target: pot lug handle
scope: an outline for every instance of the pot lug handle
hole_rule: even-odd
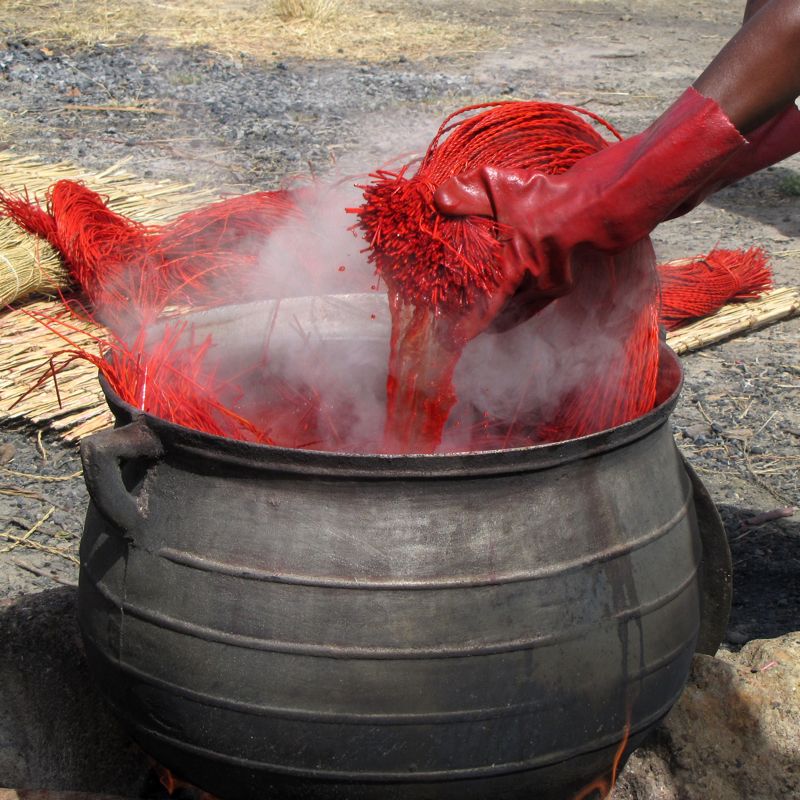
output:
[[[124,533],[130,533],[139,526],[145,515],[136,496],[129,492],[122,479],[122,462],[136,458],[156,458],[163,454],[163,447],[160,440],[147,425],[142,416],[124,427],[104,430],[84,438],[79,445],[85,482],[92,501],[101,513]]]
[[[683,465],[691,481],[702,552],[699,568],[701,601],[701,617],[696,652],[714,656],[725,638],[732,605],[732,561],[725,527],[709,492],[689,462],[682,455]]]

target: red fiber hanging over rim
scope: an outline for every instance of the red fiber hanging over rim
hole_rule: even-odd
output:
[[[287,190],[258,192],[213,203],[185,213],[163,226],[145,225],[110,210],[107,198],[76,181],[62,180],[52,185],[46,193],[44,208],[26,194],[17,197],[0,191],[0,213],[31,233],[45,238],[61,255],[75,282],[85,291],[103,323],[114,329],[131,318],[152,319],[168,305],[189,303],[208,305],[240,301],[244,287],[253,288],[247,281],[257,264],[265,239],[285,220],[301,217],[294,192]]]

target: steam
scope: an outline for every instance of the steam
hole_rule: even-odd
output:
[[[277,443],[350,452],[382,452],[386,407],[386,386],[391,330],[386,289],[369,263],[361,231],[353,228],[358,218],[345,210],[360,205],[362,192],[355,184],[367,182],[368,176],[333,177],[298,187],[299,216],[288,219],[261,242],[257,268],[250,277],[239,306],[192,314],[184,339],[195,343],[210,335],[209,369],[232,387],[230,395],[219,398],[236,413],[265,427]],[[440,450],[450,452],[472,449],[475,431],[488,420],[502,423],[506,430],[491,446],[512,447],[530,443],[530,433],[557,416],[566,399],[590,386],[624,384],[629,360],[625,347],[630,334],[628,322],[654,295],[648,271],[633,267],[654,257],[647,242],[624,257],[585,255],[574,264],[578,288],[568,296],[555,301],[529,321],[505,333],[480,335],[466,346],[453,376],[457,399]],[[392,137],[366,137],[382,143],[365,163],[384,164],[409,136],[398,127]],[[591,273],[611,269],[619,270],[612,294],[598,296]],[[420,141],[429,141],[435,125],[418,124]]]
[[[500,444],[507,447],[526,443],[525,431],[534,430],[558,417],[569,398],[617,391],[623,403],[642,386],[631,387],[631,376],[636,374],[637,364],[628,349],[633,327],[654,300],[653,272],[655,257],[648,239],[623,253],[614,257],[587,251],[572,262],[577,284],[572,292],[556,300],[526,322],[504,333],[479,336],[468,344],[457,367],[454,382],[459,402],[453,413],[444,449],[459,449],[467,444],[466,433],[485,417],[506,422],[510,427]],[[611,424],[600,415],[595,419],[598,429]],[[609,272],[615,277],[613,281],[593,279]]]
[[[360,192],[350,180],[315,184],[299,188],[299,217],[288,220],[263,241],[257,266],[238,312],[224,320],[209,321],[202,331],[210,333],[214,346],[209,357],[229,373],[232,385],[238,383],[240,395],[233,405],[235,411],[260,422],[277,441],[314,448],[374,452],[381,448],[385,411],[385,389],[390,337],[386,289],[368,262],[361,232],[352,228],[357,218],[345,210],[359,204]],[[248,297],[274,298],[248,305]],[[248,372],[247,365],[259,364],[258,370]],[[196,324],[192,333],[196,338],[200,330]]]
[[[377,278],[363,251],[365,245],[360,233],[352,228],[356,221],[355,216],[346,212],[347,207],[358,206],[361,192],[350,182],[341,181],[335,184],[310,185],[299,190],[299,208],[302,219],[289,221],[277,230],[263,243],[259,259],[259,267],[253,277],[253,296],[282,298],[289,297],[373,292],[377,290]]]

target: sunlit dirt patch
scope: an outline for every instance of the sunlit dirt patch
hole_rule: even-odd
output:
[[[396,4],[390,9],[378,3],[361,0],[341,4],[336,12],[315,17],[287,18],[276,5],[252,0],[209,2],[193,0],[167,4],[146,0],[135,2],[80,0],[13,0],[4,4],[3,25],[11,34],[33,37],[43,44],[106,45],[123,45],[143,36],[166,40],[172,44],[183,46],[200,45],[233,57],[243,54],[269,61],[289,57],[316,59],[390,60],[402,56],[410,59],[483,50],[498,45],[498,37],[484,26],[446,22],[406,12]]]

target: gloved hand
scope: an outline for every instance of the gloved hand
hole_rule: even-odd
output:
[[[747,143],[717,104],[690,88],[657,120],[642,133],[611,146],[578,162],[568,171],[555,177],[529,171],[484,167],[449,179],[437,191],[434,199],[441,213],[458,216],[469,215],[491,216],[511,229],[498,266],[503,271],[510,294],[521,287],[521,295],[497,316],[493,328],[503,330],[520,322],[572,288],[572,256],[578,249],[593,248],[610,253],[619,252],[647,236],[658,223],[669,217],[682,202],[713,178]]]
[[[760,170],[777,163],[800,151],[800,111],[795,105],[791,106],[747,135],[747,144],[733,157],[727,162],[723,168],[671,213],[669,218],[674,218],[687,213],[717,191],[739,180]]]

